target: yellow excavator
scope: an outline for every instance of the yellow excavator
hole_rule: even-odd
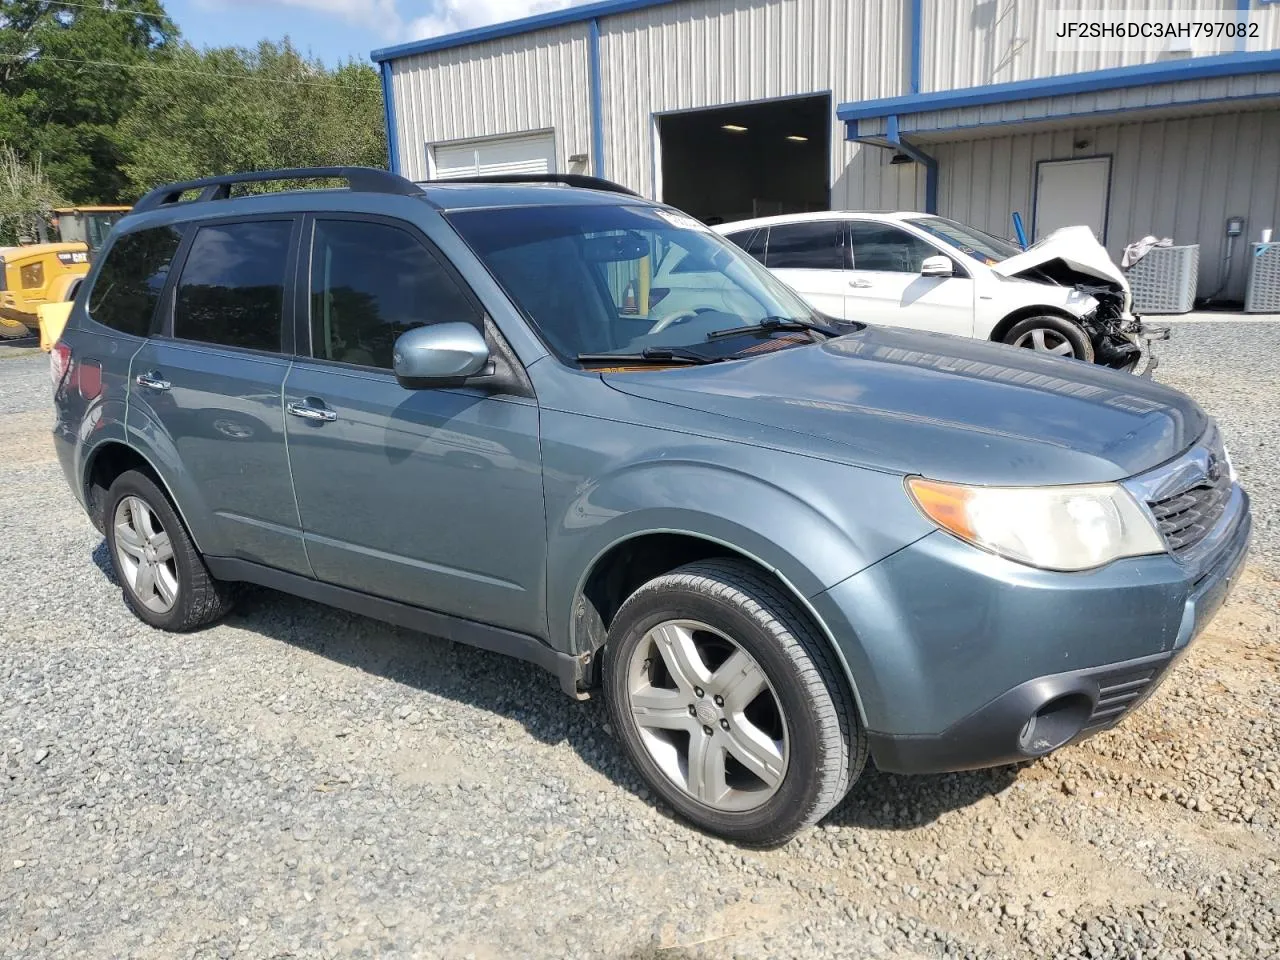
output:
[[[105,240],[111,228],[130,208],[123,206],[83,206],[55,209],[52,225],[58,236],[58,242],[45,242],[0,248],[0,340],[31,336],[39,328],[42,348],[49,351],[65,324],[78,286],[88,272],[90,260]]]

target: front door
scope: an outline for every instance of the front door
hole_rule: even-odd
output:
[[[299,353],[285,383],[286,426],[294,481],[309,558],[317,577],[325,582],[523,632],[538,632],[545,622],[543,577],[546,541],[536,402],[527,398],[492,395],[466,387],[408,390],[391,373],[393,346],[400,333],[425,323],[460,321],[483,325],[482,308],[424,237],[404,224],[369,218],[315,220],[303,255],[311,268],[298,289],[309,292],[309,333],[299,332]]]
[[[798,293],[815,309],[834,318],[847,317],[846,300],[849,289],[848,253],[844,223],[838,220],[822,219],[778,224],[769,227],[764,264],[780,279]]]
[[[1111,161],[1110,157],[1093,157],[1073,160],[1043,161],[1038,164],[1035,201],[1034,240],[1041,240],[1062,226],[1088,225],[1100,243],[1105,244]]]
[[[974,321],[974,284],[955,263],[956,275],[944,278],[921,276],[921,270],[924,259],[944,254],[926,241],[895,225],[869,221],[854,221],[848,226],[852,259],[848,319],[963,336],[972,336]]]
[[[153,438],[153,447],[171,445],[202,500],[215,540],[200,543],[205,552],[258,562],[305,575],[310,573],[303,548],[285,446],[281,391],[292,352],[292,329],[284,329],[285,293],[295,241],[295,220],[286,217],[199,225],[174,288],[172,314],[162,325],[162,335],[148,339],[133,358],[130,373],[130,424],[147,430],[146,419],[159,425],[166,438]]]

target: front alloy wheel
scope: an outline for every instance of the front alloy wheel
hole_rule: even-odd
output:
[[[650,787],[679,813],[704,830],[757,846],[779,844],[822,817],[844,796],[864,765],[868,745],[850,690],[827,640],[777,581],[743,560],[715,559],[689,564],[648,581],[630,596],[612,619],[602,661],[604,690],[614,729],[633,762]]]
[[[649,756],[672,783],[700,802],[720,811],[743,811],[758,807],[775,794],[787,770],[788,754],[786,723],[777,696],[756,660],[723,632],[696,620],[669,620],[650,628],[630,657],[629,707]]]

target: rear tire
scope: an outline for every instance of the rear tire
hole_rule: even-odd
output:
[[[1057,315],[1046,314],[1023,319],[1012,326],[1004,336],[1003,342],[1009,345],[1030,349],[1037,352],[1080,360],[1090,363],[1095,362],[1095,353],[1091,340],[1083,328],[1076,322]]]
[[[137,617],[153,627],[173,632],[187,632],[211,625],[226,615],[232,607],[231,586],[213,578],[165,493],[145,473],[130,470],[117,477],[107,492],[104,518],[108,551],[126,603]]]
[[[781,844],[822,817],[842,799],[866,763],[867,741],[852,697],[827,642],[776,583],[743,561],[712,560],[690,564],[646,583],[625,602],[610,627],[603,663],[606,699],[615,730],[646,782],[674,809],[701,829],[739,842],[765,846]]]

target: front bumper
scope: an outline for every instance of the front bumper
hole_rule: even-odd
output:
[[[838,643],[854,677],[875,763],[883,770],[906,773],[937,773],[1026,761],[1106,729],[1148,697],[1224,603],[1245,562],[1252,528],[1247,496],[1239,490],[1234,512],[1224,519],[1224,534],[1212,556],[1189,568],[1167,556],[1135,558],[1079,575],[1036,571],[988,555],[940,533],[933,534],[827,592],[819,599],[849,613],[849,630]]]

